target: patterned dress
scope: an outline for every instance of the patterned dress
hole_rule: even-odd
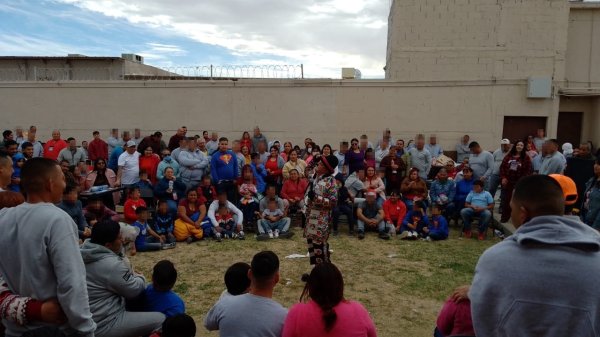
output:
[[[314,179],[307,191],[307,195],[309,200],[307,208],[307,221],[304,234],[307,240],[311,265],[325,262],[329,262],[329,247],[327,242],[329,235],[329,226],[332,220],[331,211],[337,202],[338,188],[335,179],[332,175],[323,175]]]

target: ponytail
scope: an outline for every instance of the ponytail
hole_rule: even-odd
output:
[[[327,332],[331,331],[334,325],[337,320],[337,315],[336,313],[331,306],[320,306],[323,311],[322,319],[323,319],[325,326],[325,331]]]

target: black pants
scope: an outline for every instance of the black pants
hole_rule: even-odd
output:
[[[333,222],[332,225],[334,231],[338,231],[338,226],[340,214],[345,214],[348,220],[349,231],[352,232],[355,226],[355,220],[352,206],[346,204],[342,204],[335,207],[332,211]]]
[[[217,190],[222,190],[226,191],[228,201],[232,203],[237,206],[238,204],[239,206],[239,201],[237,189],[236,184],[231,180],[221,180],[217,185]]]

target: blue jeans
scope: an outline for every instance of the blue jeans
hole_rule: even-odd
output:
[[[377,224],[377,231],[380,232],[384,232],[388,233],[391,228],[390,226],[387,226],[386,222],[383,220]],[[358,231],[364,233],[365,231],[365,224],[362,220],[358,219],[357,218],[357,223]]]
[[[284,232],[288,230],[289,229],[289,225],[287,220],[286,219],[288,218],[283,218],[279,220],[274,222],[264,219],[260,221],[263,231],[266,232],[277,230],[280,232]]]
[[[156,251],[161,249],[162,248],[162,244],[153,242],[155,240],[153,237],[149,236],[150,237],[146,237],[145,244],[139,247],[136,246],[136,250],[140,252],[151,251]]]
[[[500,176],[497,174],[493,174],[488,178],[487,185],[487,189],[490,193],[492,196],[492,198],[494,198],[501,181]]]
[[[480,217],[478,229],[480,233],[484,233],[487,229],[490,221],[492,217],[492,213],[488,210],[484,210],[480,212],[476,212],[471,208],[463,208],[460,213],[464,224],[463,231],[471,231],[471,223],[474,216],[478,216]]]

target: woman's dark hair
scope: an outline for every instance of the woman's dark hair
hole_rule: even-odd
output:
[[[98,158],[94,163],[94,167],[93,170],[97,172],[99,172],[98,162],[102,162],[104,163],[104,167],[103,170],[106,170],[107,166],[106,165],[107,163],[105,162],[107,161],[102,158]]]
[[[321,149],[320,149],[319,145],[315,144],[316,143],[311,143],[312,151],[312,152],[317,151],[320,153],[321,153]]]
[[[299,156],[299,150],[296,150],[294,147],[288,154],[288,161],[290,161],[290,159],[292,152],[296,153],[297,156]]]
[[[527,153],[526,147],[526,143],[522,141],[518,140],[517,139],[514,143],[514,144],[509,152],[509,154],[511,157],[516,155],[517,153],[517,151],[516,146],[518,142],[522,142],[524,146],[523,149],[520,154],[520,159],[523,160],[525,159],[525,156],[527,156],[526,151]]]
[[[273,149],[277,150],[278,154],[279,152],[279,148],[277,146],[273,145],[272,145],[269,150],[270,151],[274,150]]]
[[[325,149],[326,147],[329,148],[329,149],[332,155],[333,153],[332,147],[328,144],[325,144],[321,149],[321,154],[323,154],[324,147]]]
[[[186,193],[186,197],[188,197],[191,192],[196,192],[198,194],[196,190],[197,189],[191,188],[187,190]]]
[[[356,138],[352,138],[350,142],[351,143],[356,142],[357,143],[360,141]]]
[[[322,263],[315,266],[309,276],[305,274],[302,279],[307,282],[301,297],[301,301],[305,300],[309,297],[322,308],[323,313],[322,318],[327,332],[331,331],[337,319],[337,313],[332,309],[344,300],[344,281],[341,273],[337,267],[331,263]]]
[[[244,131],[242,136],[242,140],[243,138],[244,140],[247,133],[249,139],[251,138],[249,133],[248,131]]]

